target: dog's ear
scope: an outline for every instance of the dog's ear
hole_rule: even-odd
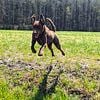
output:
[[[40,22],[43,26],[45,23],[45,18],[41,13],[40,18]]]
[[[36,17],[34,13],[31,17],[31,21],[33,25],[34,24]]]

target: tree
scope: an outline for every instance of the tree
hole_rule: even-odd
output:
[[[54,22],[56,26],[57,30],[67,30],[84,31],[100,31],[100,0],[16,0],[18,1],[12,0],[0,0],[0,28],[13,29],[17,26],[17,29],[30,29],[32,28],[30,18],[32,14],[36,14],[38,18],[36,19],[39,19],[39,15],[42,14],[46,17],[50,17]]]

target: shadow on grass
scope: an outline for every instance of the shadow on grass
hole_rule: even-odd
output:
[[[45,74],[43,79],[39,86],[39,89],[35,95],[32,99],[33,100],[45,100],[43,99],[47,96],[45,95],[50,95],[55,92],[55,87],[57,86],[59,78],[62,72],[61,68],[57,75],[53,81],[51,86],[49,87],[51,88],[47,88],[48,81],[48,77],[53,68],[54,67],[50,66],[46,74]]]

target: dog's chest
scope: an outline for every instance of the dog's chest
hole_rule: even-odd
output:
[[[37,42],[41,45],[43,45],[46,41],[45,37],[46,36],[42,35],[37,38]]]

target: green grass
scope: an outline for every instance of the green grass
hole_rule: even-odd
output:
[[[58,51],[54,45],[53,44],[54,54],[55,52],[55,57],[51,57],[51,52],[46,48],[45,48],[43,57],[38,57],[39,46],[37,43],[35,46],[37,53],[35,54],[32,53],[30,48],[31,44],[31,35],[32,31],[24,31],[4,30],[0,30],[0,100],[79,100],[85,95],[88,99],[89,95],[91,100],[92,99],[99,100],[100,98],[100,67],[100,32],[67,32],[65,31],[57,32],[61,45],[66,55],[65,57],[62,56],[59,50]],[[39,87],[44,81],[44,75],[48,72],[47,67],[51,67],[49,66],[53,66],[53,68],[49,75],[47,75],[47,88],[48,88],[52,85],[55,80],[54,80],[58,75],[59,79],[54,87],[55,91],[50,93],[52,94],[46,93],[45,95],[40,92],[41,89]],[[64,71],[63,72],[60,76],[58,73],[60,69]],[[43,84],[42,89],[44,88]],[[76,93],[79,92],[79,94]]]

